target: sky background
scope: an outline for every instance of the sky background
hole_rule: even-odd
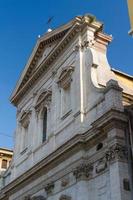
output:
[[[13,148],[13,134],[15,130],[16,122],[15,123],[16,114],[16,110],[14,106],[10,104],[9,98],[14,87],[19,77],[36,42],[38,35],[43,35],[48,29],[47,25],[47,21],[49,17],[54,16],[53,22],[51,24],[51,28],[55,28],[67,22],[77,15],[82,15],[88,13],[90,13],[96,16],[98,20],[104,22],[105,32],[113,35],[113,42],[109,46],[107,54],[109,63],[110,63],[111,67],[118,69],[129,74],[133,74],[133,39],[128,34],[130,27],[127,7],[126,0],[57,0],[0,0],[0,147]]]

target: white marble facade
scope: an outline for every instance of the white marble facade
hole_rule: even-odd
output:
[[[15,138],[15,145],[13,162],[8,177],[9,183],[7,183],[1,192],[0,199],[19,200],[33,199],[64,200],[130,200],[131,193],[129,188],[124,189],[124,179],[129,185],[129,176],[124,135],[124,131],[127,123],[127,118],[124,112],[122,90],[129,95],[133,95],[133,91],[128,91],[118,83],[116,75],[111,69],[108,63],[106,55],[108,43],[112,42],[110,36],[103,33],[103,25],[90,15],[81,17],[77,17],[67,24],[45,35],[39,39],[15,89],[10,100],[17,108],[17,124]]]

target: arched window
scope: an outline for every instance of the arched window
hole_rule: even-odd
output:
[[[43,113],[42,127],[42,142],[46,141],[47,131],[47,109],[45,106]]]
[[[52,92],[49,90],[44,90],[46,91],[41,91],[40,94],[37,99],[35,107],[37,119],[37,125],[38,133],[39,133],[37,141],[40,143],[38,144],[45,142],[48,137],[49,127],[50,127],[50,123],[48,119],[49,119],[50,113],[51,100]]]

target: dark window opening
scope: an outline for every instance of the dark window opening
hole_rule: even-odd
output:
[[[127,179],[123,179],[123,186],[124,190],[129,191],[130,191],[130,187],[129,180]]]
[[[97,151],[103,148],[103,143],[99,143],[96,148]]]
[[[43,114],[43,131],[42,140],[43,142],[46,141],[47,127],[47,110],[46,108]]]
[[[7,160],[3,159],[2,162],[2,166],[0,166],[4,169],[7,169]]]

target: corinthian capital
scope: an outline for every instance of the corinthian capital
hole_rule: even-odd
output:
[[[107,161],[122,160],[128,159],[127,158],[127,151],[126,147],[118,144],[116,144],[111,147],[110,148],[106,153],[106,157]]]
[[[54,183],[52,182],[50,183],[49,183],[45,186],[45,190],[47,194],[48,195],[52,194],[54,187]]]
[[[77,180],[82,179],[84,179],[89,178],[92,172],[93,168],[92,164],[85,163],[81,163],[79,166],[74,169],[73,174]]]

